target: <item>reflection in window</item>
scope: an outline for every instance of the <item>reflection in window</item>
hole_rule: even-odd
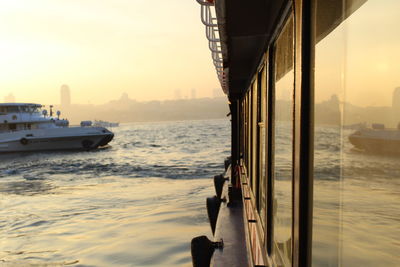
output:
[[[335,19],[323,14],[334,13],[331,6],[324,6],[325,1],[319,1],[317,12],[317,37],[315,69],[315,129],[313,246],[313,266],[397,266],[400,261],[399,251],[400,191],[400,130],[396,127],[400,121],[400,88],[399,64],[400,60],[400,38],[398,34],[400,2],[396,0],[370,0],[368,1],[343,1],[339,8],[340,13]],[[348,17],[345,21],[338,19]]]
[[[251,87],[252,101],[252,108],[251,129],[252,147],[251,151],[252,155],[251,156],[252,160],[251,169],[251,177],[250,175],[251,181],[250,179],[252,190],[256,198],[257,198],[258,190],[257,192],[258,184],[258,179],[259,175],[258,170],[258,165],[259,161],[257,153],[258,144],[257,133],[258,123],[257,119],[258,109],[258,98],[257,81],[255,81]]]
[[[278,265],[287,266],[291,265],[292,251],[292,170],[293,164],[292,160],[293,142],[293,122],[294,84],[293,61],[293,20],[289,19],[284,28],[276,43],[275,52],[275,108],[274,161],[274,227],[275,255]]]
[[[248,163],[247,169],[248,173],[248,177],[252,177],[252,159],[253,161],[252,154],[252,130],[251,132],[252,126],[252,109],[253,111],[252,104],[252,97],[251,90],[249,90],[248,93],[248,112],[249,110],[248,117],[248,127],[247,131],[248,135],[248,145],[247,147]]]
[[[258,109],[259,125],[258,123],[259,152],[259,174],[258,205],[258,209],[263,226],[265,225],[266,207],[266,132],[265,134],[266,117],[267,113],[266,108],[266,95],[267,97],[266,87],[267,83],[266,78],[266,66],[261,71],[258,76],[258,83],[260,108]]]

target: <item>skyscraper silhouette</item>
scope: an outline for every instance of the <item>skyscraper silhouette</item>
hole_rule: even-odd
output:
[[[196,99],[196,89],[191,89],[191,99]]]
[[[175,99],[176,100],[180,100],[182,98],[181,94],[181,90],[180,89],[176,89],[175,92],[174,100]]]
[[[7,103],[11,103],[15,102],[15,98],[13,94],[11,92],[10,94],[4,97],[4,102]]]
[[[400,111],[400,87],[398,87],[394,89],[393,93],[392,104],[392,108],[397,111]]]

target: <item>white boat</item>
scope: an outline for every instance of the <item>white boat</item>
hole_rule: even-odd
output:
[[[117,127],[119,126],[119,122],[111,122],[100,120],[95,120],[93,124],[93,126],[100,127]]]
[[[114,134],[103,127],[70,127],[68,120],[59,119],[60,112],[57,112],[57,117],[53,116],[52,106],[50,106],[50,115],[46,110],[42,110],[43,106],[39,104],[23,103],[0,103],[0,153],[5,152],[39,151],[48,150],[91,150],[108,144],[113,138]]]
[[[385,128],[384,124],[372,124],[372,128],[363,128],[358,130],[349,136],[349,140],[353,146],[361,150],[364,150],[370,152],[377,153],[400,154],[400,123],[397,129]]]

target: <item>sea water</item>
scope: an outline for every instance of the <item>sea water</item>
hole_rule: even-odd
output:
[[[212,184],[212,176],[223,172],[223,161],[230,153],[230,124],[228,120],[206,120],[200,121],[125,124],[113,129],[116,135],[109,148],[88,152],[49,152],[0,155],[0,266],[191,266],[190,241],[194,236],[205,235],[212,237],[206,213],[205,198],[215,194]],[[315,145],[313,252],[313,266],[395,266],[400,260],[400,157],[392,155],[378,155],[355,150],[348,140],[348,136],[355,131],[333,126],[316,126]],[[292,140],[286,136],[277,136],[276,158],[283,167],[290,167]],[[274,197],[276,202],[286,203],[292,192],[289,184],[289,191],[278,194]],[[290,240],[291,219],[287,226]],[[288,214],[281,214],[289,218],[292,212],[288,209]],[[292,183],[283,178],[280,183]]]
[[[205,198],[215,194],[212,184],[212,177],[224,171],[223,161],[230,153],[230,125],[228,120],[195,121],[125,124],[111,130],[115,133],[115,138],[108,148],[87,152],[47,152],[0,155],[0,266],[191,266],[190,242],[193,237],[200,235],[212,236],[206,213]]]

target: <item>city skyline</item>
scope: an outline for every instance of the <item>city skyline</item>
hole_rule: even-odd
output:
[[[68,84],[74,93],[73,102],[78,103],[104,103],[126,91],[139,101],[164,100],[173,98],[174,90],[181,88],[196,88],[196,97],[208,97],[213,89],[220,86],[211,59],[207,41],[204,37],[204,27],[200,19],[200,7],[196,1],[157,1],[155,7],[154,2],[138,0],[129,1],[121,0],[100,2],[93,0],[78,2],[64,0],[56,1],[38,0],[34,1],[24,0],[0,1],[0,14],[3,22],[0,28],[0,51],[2,59],[0,63],[0,93],[12,92],[22,102],[59,102],[59,89],[62,84]]]
[[[142,100],[138,99],[133,96],[132,100],[141,102],[158,101],[164,101],[184,99],[214,98],[222,97],[226,96],[220,88],[215,88],[211,90],[208,94],[200,96],[197,95],[197,89],[193,88],[189,89],[183,89],[185,90],[178,89],[174,90],[169,98],[161,99],[154,99]],[[74,104],[91,104],[102,105],[119,98],[124,95],[128,95],[131,97],[127,92],[123,92],[119,95],[115,95],[108,99],[104,102],[98,103],[91,103],[89,99],[85,102],[76,102],[72,101],[74,90],[69,87],[71,86],[64,84],[59,87],[57,99],[49,103],[46,102],[46,104],[53,104],[64,106],[68,106]],[[3,96],[4,102],[24,102],[29,103],[33,101],[25,101],[15,100],[18,98],[11,92]],[[45,102],[41,102],[42,105]]]
[[[59,86],[65,83],[69,85],[74,96],[72,102],[102,104],[126,92],[138,101],[177,99],[176,90],[181,90],[181,97],[191,97],[191,92],[183,91],[196,88],[196,97],[209,97],[213,90],[220,87],[212,62],[204,29],[200,19],[200,9],[196,1],[157,1],[156,8],[153,2],[140,0],[120,0],[99,2],[92,0],[82,2],[37,0],[0,1],[0,14],[3,22],[0,26],[0,89],[4,95],[11,92],[20,102],[57,103],[59,98]],[[316,45],[315,62],[320,68],[316,69],[315,81],[317,86],[316,103],[328,100],[332,94],[337,94],[340,100],[363,106],[390,106],[393,88],[400,86],[398,75],[400,58],[396,52],[400,44],[400,37],[389,31],[382,31],[380,22],[385,21],[385,29],[396,28],[398,18],[396,8],[384,11],[378,1],[369,1],[360,8],[364,11],[354,13],[328,36]],[[370,41],[370,32],[365,32],[365,27],[380,37]],[[380,39],[391,39],[391,45],[378,43]],[[367,53],[370,64],[360,64]],[[329,73],[326,67],[335,68],[337,73]],[[287,91],[283,90],[277,96],[287,95]],[[390,0],[394,7],[397,2]]]

